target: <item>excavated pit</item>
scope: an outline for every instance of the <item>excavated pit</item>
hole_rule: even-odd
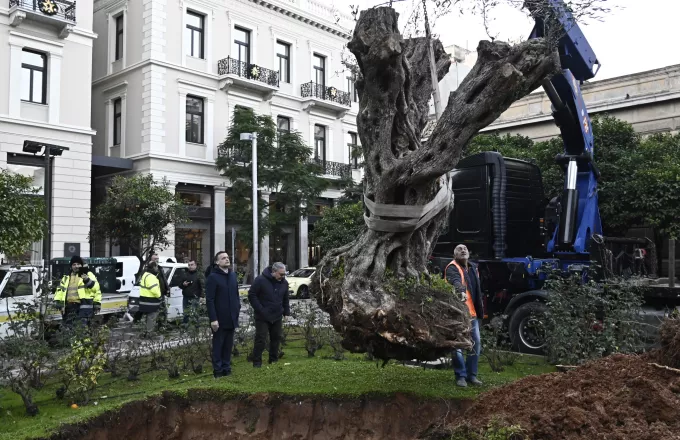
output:
[[[130,403],[118,410],[104,414],[83,424],[66,427],[48,440],[213,440],[232,439],[265,440],[303,439],[326,440],[345,439],[386,440],[413,439],[433,425],[448,425],[471,404],[471,400],[428,400],[402,395],[387,397],[367,397],[353,400],[300,398],[259,395],[228,399],[209,391],[195,391],[184,397],[167,394],[161,397]]]

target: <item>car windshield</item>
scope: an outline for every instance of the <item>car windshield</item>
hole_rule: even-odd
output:
[[[288,277],[294,277],[307,278],[311,276],[314,273],[315,269],[299,269],[295,271]]]

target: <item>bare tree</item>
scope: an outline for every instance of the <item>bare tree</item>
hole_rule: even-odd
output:
[[[334,328],[344,336],[343,346],[353,352],[369,352],[382,359],[434,359],[455,348],[469,347],[469,315],[464,304],[441,289],[433,288],[421,274],[427,274],[426,262],[454,205],[446,175],[458,162],[466,145],[477,132],[492,122],[515,101],[539,87],[544,80],[560,70],[559,56],[553,43],[546,39],[533,39],[514,46],[501,42],[479,42],[477,63],[456,91],[449,96],[447,105],[427,143],[421,144],[421,134],[427,120],[432,87],[427,37],[404,39],[398,30],[398,14],[388,6],[362,11],[348,47],[356,58],[359,74],[356,85],[361,100],[357,123],[365,160],[364,197],[368,229],[352,243],[329,252],[318,266],[313,287],[318,304],[330,314]],[[448,71],[451,62],[438,39],[434,44],[438,82]],[[399,295],[387,287],[404,282]]]

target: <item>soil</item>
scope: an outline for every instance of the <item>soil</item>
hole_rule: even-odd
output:
[[[423,400],[403,395],[386,398],[371,398],[343,400],[299,398],[258,395],[228,400],[222,399],[207,392],[191,393],[185,398],[170,395],[128,404],[116,412],[108,413],[81,425],[68,427],[48,439],[50,440],[199,440],[246,439],[251,440],[288,439],[333,440],[337,439],[394,440],[415,438],[432,423],[448,424],[472,402],[468,400],[445,401],[441,400]]]
[[[450,426],[466,423],[480,429],[495,417],[502,419],[513,424],[520,424],[528,433],[529,439],[554,440],[596,439],[609,440],[671,440],[680,439],[680,372],[663,369],[650,364],[657,359],[651,356],[614,355],[566,372],[527,377],[511,384],[482,394],[466,412]],[[441,431],[426,437],[432,439],[441,438]]]

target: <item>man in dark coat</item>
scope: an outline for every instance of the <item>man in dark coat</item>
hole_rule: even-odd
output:
[[[212,350],[213,373],[215,378],[231,375],[231,357],[234,340],[234,332],[239,323],[240,303],[236,274],[230,268],[230,262],[228,254],[223,251],[216,253],[215,260],[216,266],[206,280],[206,301],[211,327],[213,333]]]
[[[182,290],[183,298],[183,322],[185,325],[189,322],[190,316],[195,315],[198,308],[199,297],[200,299],[203,295],[203,286],[197,268],[197,264],[195,260],[190,260],[188,263],[188,270],[184,275],[179,284],[180,289]]]
[[[288,283],[285,279],[286,269],[284,263],[278,262],[263,271],[262,275],[256,277],[249,290],[248,299],[254,311],[256,334],[253,355],[253,365],[257,368],[261,367],[262,361],[262,353],[265,347],[266,338],[268,333],[270,338],[269,357],[269,363],[277,362],[278,358],[280,341],[282,336],[282,324],[283,316],[290,316]]]
[[[482,385],[481,381],[477,378],[479,357],[481,352],[480,324],[484,316],[482,293],[478,267],[469,261],[469,251],[465,245],[461,244],[454,249],[454,260],[449,263],[445,270],[446,282],[453,286],[454,292],[459,294],[461,300],[465,302],[471,317],[471,338],[473,342],[472,350],[465,360],[461,349],[455,350],[454,369],[456,377],[456,384],[461,387],[466,387],[468,383],[475,385]]]

